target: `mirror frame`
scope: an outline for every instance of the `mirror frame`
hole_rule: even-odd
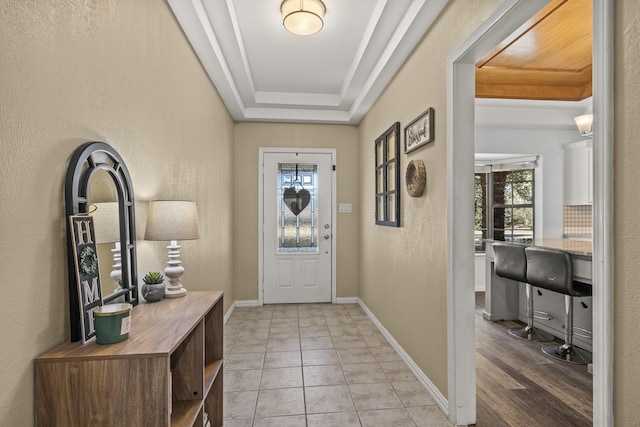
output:
[[[134,209],[134,195],[130,175],[126,166],[120,155],[109,145],[103,142],[87,142],[76,149],[71,158],[67,171],[65,183],[65,193],[67,236],[67,248],[69,287],[69,301],[71,336],[71,341],[78,341],[82,339],[82,319],[79,300],[77,279],[74,273],[75,269],[73,246],[69,221],[69,216],[88,212],[90,203],[88,191],[90,179],[94,172],[101,169],[109,173],[113,180],[118,194],[122,275],[122,290],[113,293],[102,300],[106,304],[118,298],[124,296],[126,302],[137,305],[138,301],[135,218]]]

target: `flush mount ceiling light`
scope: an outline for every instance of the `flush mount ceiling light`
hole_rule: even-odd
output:
[[[324,3],[320,0],[284,0],[281,4],[281,11],[283,18],[283,26],[290,32],[297,35],[311,35],[320,31],[323,26],[323,18],[326,11]]]

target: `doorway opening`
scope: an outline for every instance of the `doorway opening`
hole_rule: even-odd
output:
[[[259,156],[260,161],[259,186],[259,304],[335,302],[335,204],[335,150],[310,149],[285,149],[261,148]]]
[[[455,424],[471,424],[476,422],[475,363],[475,311],[473,235],[473,212],[475,63],[492,48],[530,18],[546,4],[547,0],[506,0],[494,14],[449,57],[447,75],[447,178],[448,182],[447,229],[448,361],[448,390],[449,418]],[[613,88],[612,84],[613,44],[613,5],[611,0],[593,0],[594,29],[593,58],[594,149],[593,252],[593,339],[594,362],[593,425],[609,425],[613,423],[612,314],[612,199],[612,170]]]

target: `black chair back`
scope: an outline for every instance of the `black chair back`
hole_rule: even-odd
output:
[[[495,272],[498,276],[511,279],[520,282],[526,282],[527,262],[525,252],[525,246],[517,244],[502,242],[496,242],[492,245],[494,253],[494,266]]]
[[[527,262],[527,266],[526,281],[534,286],[546,289],[563,294],[573,296],[587,296],[591,295],[591,285],[573,281],[573,266],[570,254],[565,251],[556,249],[537,247],[527,247],[525,250]]]

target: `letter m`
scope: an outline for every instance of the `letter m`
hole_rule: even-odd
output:
[[[100,295],[98,285],[98,279],[99,278],[95,277],[90,280],[92,280],[91,287],[87,281],[81,281],[84,289],[85,299],[85,306],[99,299]]]

